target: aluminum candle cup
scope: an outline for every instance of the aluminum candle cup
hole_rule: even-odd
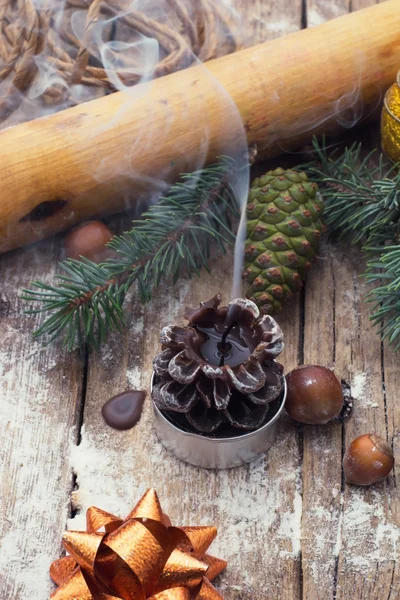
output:
[[[194,465],[209,468],[230,468],[249,462],[267,450],[274,440],[276,423],[286,397],[283,367],[276,359],[284,348],[283,333],[277,322],[269,315],[261,315],[257,304],[245,298],[232,299],[227,306],[221,306],[222,299],[219,293],[203,303],[197,308],[185,308],[186,326],[166,325],[160,333],[161,350],[153,360],[154,373],[151,394],[155,412],[157,433],[162,443],[178,457]]]
[[[396,81],[389,89],[386,93],[384,100],[384,105],[382,111],[381,128],[382,148],[386,155],[394,162],[400,162],[400,70],[397,75]]]
[[[243,465],[252,461],[269,450],[275,440],[278,420],[283,410],[286,398],[286,381],[280,398],[275,402],[279,403],[278,408],[269,421],[258,429],[251,432],[233,437],[211,437],[186,431],[176,425],[152,402],[154,412],[156,432],[159,439],[166,449],[182,460],[196,466],[209,469],[226,469]],[[151,384],[151,389],[153,388],[154,378],[153,374]]]

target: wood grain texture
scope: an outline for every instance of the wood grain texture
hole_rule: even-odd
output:
[[[278,442],[269,455],[247,467],[225,471],[205,471],[180,462],[165,451],[156,438],[152,423],[152,410],[148,399],[140,424],[132,430],[122,434],[106,427],[100,414],[101,406],[107,398],[121,390],[131,387],[148,387],[152,369],[152,359],[159,349],[159,333],[162,327],[170,323],[182,323],[184,306],[193,306],[221,291],[225,300],[229,301],[233,265],[231,252],[222,259],[216,259],[210,275],[202,273],[200,280],[182,281],[174,288],[168,286],[160,291],[148,307],[140,308],[137,296],[133,296],[130,303],[130,326],[122,340],[118,336],[99,358],[90,357],[82,439],[73,456],[74,469],[77,476],[77,488],[73,500],[81,515],[89,502],[113,510],[113,495],[119,508],[123,504],[127,513],[139,494],[150,486],[156,487],[166,511],[174,522],[198,524],[215,523],[220,532],[213,546],[213,552],[228,559],[229,567],[217,585],[227,600],[252,600],[268,596],[285,600],[301,600],[300,549],[301,491],[300,469],[301,453],[298,433],[289,419],[282,420]],[[280,317],[280,323],[290,333],[282,361],[289,367],[297,365],[300,336],[300,299]],[[260,14],[255,6],[253,14],[256,23],[267,16],[260,2]],[[290,13],[297,12],[297,26],[300,26],[300,2],[291,3]],[[264,27],[254,34],[265,40],[273,34]],[[108,469],[104,469],[103,456],[107,458]],[[118,465],[118,477],[112,464]],[[260,577],[260,573],[268,573],[268,577]],[[285,31],[281,22],[280,35]]]
[[[82,360],[75,354],[65,356],[58,345],[46,350],[32,340],[32,329],[38,325],[38,319],[24,315],[25,304],[18,299],[22,287],[37,277],[51,279],[56,265],[57,248],[50,242],[38,248],[3,256],[0,262],[0,278],[2,282],[0,297],[0,426],[1,436],[0,459],[0,598],[20,600],[26,599],[45,600],[51,589],[48,573],[49,564],[60,552],[62,536],[70,510],[71,474],[68,458],[69,443],[77,436],[82,383]]]
[[[209,61],[206,68],[197,65],[136,87],[133,91],[118,92],[53,115],[0,132],[0,159],[5,174],[0,180],[0,253],[57,232],[81,220],[124,209],[130,191],[134,200],[159,194],[160,184],[149,185],[149,181],[172,180],[180,173],[215,160],[217,156],[239,150],[240,143],[256,144],[265,157],[275,156],[309,142],[313,135],[341,130],[375,107],[395,77],[400,59],[398,8],[397,0],[389,0],[382,4],[276,40],[271,40],[235,54]],[[26,218],[38,205],[44,202],[64,201],[63,206],[50,217],[33,225]],[[199,149],[199,139],[206,141]]]
[[[382,1],[386,1],[384,0],[351,0],[351,9],[353,12],[372,5],[373,4],[378,4]]]
[[[398,592],[395,576],[398,572],[399,510],[395,477],[367,489],[344,484],[341,468],[342,452],[356,436],[369,432],[376,433],[396,444],[400,419],[394,398],[398,375],[398,361],[392,349],[386,349],[387,367],[383,368],[380,340],[369,320],[369,307],[364,301],[368,288],[359,276],[363,271],[363,259],[356,251],[327,245],[321,259],[321,264],[312,272],[307,284],[305,304],[304,362],[323,364],[333,367],[338,377],[350,383],[354,406],[354,416],[343,425],[334,424],[318,427],[304,426],[302,550],[303,562],[303,597],[309,599],[348,598],[350,589],[356,598],[374,599],[379,592],[385,598],[397,597]]]
[[[303,508],[302,531],[303,583],[303,598],[311,599],[333,598],[336,564],[335,551],[337,539],[337,530],[340,514],[341,464],[342,429],[340,424],[331,423],[325,426],[304,426],[303,431]],[[306,285],[304,331],[304,364],[321,364],[331,368],[335,366],[336,345],[335,334],[335,319],[336,301],[335,278],[336,268],[335,259],[329,246],[325,246],[321,251],[317,265],[311,273]]]
[[[71,511],[71,495],[73,480],[69,457],[70,444],[77,441],[80,428],[82,397],[84,382],[84,358],[76,353],[67,355],[58,343],[46,349],[32,339],[32,332],[42,322],[42,317],[28,317],[24,312],[28,306],[18,298],[22,289],[37,279],[51,281],[54,277],[60,255],[60,240],[53,239],[0,257],[0,398],[0,431],[2,435],[0,456],[0,598],[18,600],[45,600],[53,587],[48,574],[49,565],[61,552],[61,538]],[[2,124],[2,129],[43,115],[43,106],[31,98],[24,100],[15,112]],[[82,102],[105,96],[106,90],[98,87],[75,90]],[[47,107],[46,114],[58,109]]]
[[[392,349],[385,343],[383,347],[383,362],[385,413],[386,435],[396,457],[400,457],[400,404],[398,400],[399,396],[400,382],[399,355],[394,353]],[[400,472],[400,462],[398,459],[395,465],[393,476],[389,477],[388,484],[390,491],[390,510],[392,519],[400,531],[400,496],[399,492]],[[387,600],[400,600],[400,551],[397,547],[397,560],[392,561],[392,587]]]
[[[326,243],[308,281],[304,294],[277,318],[285,331],[286,347],[281,359],[287,372],[301,362],[312,362],[334,367],[336,374],[350,383],[356,412],[350,422],[303,428],[286,417],[281,421],[277,442],[267,456],[246,467],[225,471],[206,471],[184,464],[167,453],[155,437],[149,398],[137,428],[121,433],[106,427],[101,415],[101,406],[111,396],[127,388],[149,388],[152,358],[159,349],[158,331],[167,323],[181,323],[185,305],[195,305],[219,291],[228,299],[232,277],[232,253],[213,261],[211,274],[202,273],[201,278],[162,287],[148,306],[142,307],[134,291],[127,300],[127,328],[122,336],[116,334],[100,352],[89,357],[86,380],[82,358],[64,355],[57,346],[44,351],[29,338],[35,320],[22,315],[23,306],[17,299],[20,288],[33,278],[53,277],[58,246],[43,244],[34,254],[30,250],[1,257],[0,276],[4,283],[0,295],[0,427],[3,437],[0,449],[0,598],[6,600],[44,600],[43,589],[49,590],[48,565],[61,551],[60,541],[70,509],[72,472],[77,480],[71,497],[75,515],[68,527],[84,528],[84,508],[93,504],[124,516],[149,485],[157,488],[164,509],[176,524],[217,524],[219,533],[211,551],[229,560],[229,567],[216,584],[226,600],[400,600],[399,580],[400,508],[398,489],[399,463],[388,480],[366,490],[344,484],[340,462],[345,447],[356,436],[371,430],[387,438],[400,457],[400,406],[397,400],[400,381],[398,357],[380,341],[369,321],[369,306],[363,301],[367,288],[358,276],[362,271],[362,257],[356,252]],[[273,3],[253,0],[260,19],[252,22],[254,35],[263,39],[298,26],[301,20],[300,2]],[[317,10],[320,19],[330,18],[333,2],[309,0],[308,11]],[[340,13],[350,9],[349,1],[336,2]],[[80,408],[84,408],[82,429],[78,431]],[[357,6],[373,4],[358,0]]]
[[[395,563],[399,556],[398,540],[400,533],[398,515],[398,496],[392,475],[387,481],[365,489],[350,485],[344,487],[342,499],[342,523],[338,534],[339,556],[337,580],[337,598],[347,598],[350,587],[354,590],[356,598],[375,598],[378,591],[385,599],[396,593],[396,585],[393,578]],[[337,303],[336,338],[341,351],[337,359],[340,370],[348,375],[354,398],[354,417],[344,424],[344,447],[348,446],[354,438],[364,433],[372,432],[393,441],[393,413],[391,431],[389,435],[387,416],[387,402],[394,406],[393,388],[385,389],[382,348],[379,337],[371,325],[369,307],[364,301],[368,288],[363,279],[356,277],[363,269],[363,259],[355,253],[348,255],[342,255],[340,273],[349,273],[348,284],[340,277],[335,286],[343,301]],[[395,359],[394,352],[390,349],[390,361]],[[343,297],[348,299],[347,309]]]
[[[277,38],[297,30],[301,28],[302,0],[285,0],[282,2],[266,2],[263,0],[255,0],[252,2],[243,1],[243,6],[246,16],[245,22],[247,28],[251,29],[251,37],[255,43],[260,43],[266,40]]]
[[[303,597],[309,599],[348,598],[350,589],[355,598],[398,597],[396,579],[398,575],[399,533],[398,497],[393,478],[389,478],[389,488],[383,483],[366,490],[345,485],[340,467],[341,454],[354,438],[366,432],[374,432],[393,442],[395,423],[399,424],[399,414],[390,413],[391,427],[389,432],[387,406],[393,407],[393,387],[385,390],[385,373],[379,336],[374,335],[369,319],[369,307],[364,300],[367,290],[364,282],[357,277],[363,272],[363,259],[354,252],[348,252],[328,246],[318,271],[313,272],[307,284],[304,338],[304,362],[315,362],[334,367],[337,375],[350,383],[352,391],[356,393],[354,417],[343,426],[305,427],[304,434],[303,488],[304,492],[303,527]],[[346,1],[331,3],[324,0],[312,0],[307,3],[307,23],[311,26],[340,14],[375,4],[374,0],[351,3]],[[392,387],[397,378],[393,376],[393,350],[387,352],[390,373],[387,377]]]
[[[328,20],[336,18],[346,14],[350,11],[351,4],[351,0],[336,0],[333,2],[329,0],[306,0],[307,14],[307,27],[313,27],[321,24]]]
[[[369,319],[369,308],[364,301],[367,287],[357,277],[363,270],[363,260],[355,254],[329,249],[322,268],[322,278],[318,277],[318,287],[314,286],[315,271],[308,283],[306,296],[305,355],[324,363],[319,356],[334,368],[338,376],[350,382],[361,396],[355,399],[355,416],[342,427],[338,425],[327,428],[304,428],[304,495],[306,499],[303,516],[303,550],[304,598],[348,598],[350,589],[355,598],[376,598],[378,593],[384,598],[395,597],[398,593],[395,577],[399,530],[397,499],[395,492],[385,493],[385,484],[380,484],[372,491],[344,485],[340,468],[340,439],[343,434],[343,450],[358,435],[370,431],[386,437],[385,418],[387,395],[384,391],[380,338],[373,333]],[[328,3],[323,0],[308,1],[308,25],[315,25],[336,15],[375,4],[373,0],[356,4],[345,2]],[[335,329],[329,337],[328,330],[330,325]],[[387,350],[392,361],[393,350]],[[382,531],[382,537],[378,536],[377,529]],[[306,322],[308,313],[312,322]],[[393,414],[392,423],[397,421]]]
[[[189,282],[181,281],[177,287],[162,290],[145,310],[141,308],[135,296],[130,303],[130,326],[123,338],[115,339],[99,360],[94,357],[90,358],[82,440],[74,453],[74,466],[77,476],[77,490],[73,497],[77,507],[84,508],[91,502],[113,511],[116,504],[128,512],[138,495],[150,486],[157,487],[163,506],[174,522],[198,524],[215,523],[220,530],[212,551],[229,560],[229,568],[219,582],[219,587],[227,600],[252,600],[267,594],[272,598],[278,597],[293,600],[301,597],[298,554],[301,512],[300,479],[300,452],[296,430],[288,419],[282,422],[277,443],[267,458],[262,458],[250,466],[226,471],[211,471],[201,470],[181,462],[166,452],[158,441],[153,430],[151,405],[148,399],[140,424],[129,432],[116,432],[105,425],[101,416],[101,406],[108,397],[123,389],[149,386],[153,358],[159,347],[158,335],[162,327],[169,323],[181,323],[183,306],[196,304],[220,291],[228,299],[232,270],[231,255],[216,261],[211,274]],[[296,363],[299,331],[297,310],[292,309],[286,321],[295,329],[289,342],[286,360]],[[268,572],[268,578],[259,574]]]

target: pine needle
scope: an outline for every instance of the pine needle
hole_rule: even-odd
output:
[[[221,157],[217,163],[194,173],[182,175],[180,182],[171,187],[168,194],[144,213],[141,220],[134,221],[132,229],[119,236],[114,236],[108,245],[115,250],[117,256],[101,264],[97,264],[86,259],[61,261],[59,265],[63,273],[58,276],[55,284],[51,285],[36,281],[31,284],[31,288],[23,290],[22,299],[38,304],[38,308],[28,310],[29,313],[44,313],[48,315],[43,323],[34,333],[35,337],[44,337],[47,344],[62,335],[64,345],[69,351],[82,344],[96,349],[105,341],[109,332],[113,330],[121,331],[124,326],[123,304],[129,288],[136,282],[143,304],[151,299],[153,290],[170,277],[175,281],[182,275],[198,274],[201,268],[207,268],[213,241],[223,251],[236,240],[233,225],[239,215],[239,208],[231,184],[238,166],[231,158]]]
[[[323,141],[322,146],[314,139],[315,159],[311,162],[301,166],[320,187],[325,201],[324,220],[332,233],[352,244],[360,245],[368,257],[365,278],[377,286],[367,296],[366,300],[372,303],[372,322],[380,327],[379,331],[396,349],[400,348],[400,166],[389,163],[382,154],[378,156],[375,150],[362,159],[362,144],[356,143],[339,155],[334,152],[329,155]]]

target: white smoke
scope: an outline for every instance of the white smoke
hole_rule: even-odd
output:
[[[143,126],[135,132],[135,139],[118,164],[104,157],[93,161],[91,174],[97,183],[106,184],[120,178],[143,190],[135,199],[136,204],[142,200],[154,202],[167,190],[176,175],[176,161],[183,172],[202,168],[211,157],[229,155],[239,161],[236,176],[231,182],[243,211],[235,251],[235,268],[232,296],[240,296],[245,224],[245,210],[249,180],[246,136],[240,115],[230,96],[205,65],[204,61],[261,41],[254,36],[254,31],[270,31],[255,19],[248,19],[248,6],[240,0],[133,0],[111,0],[104,4],[85,0],[32,0],[37,13],[18,14],[13,22],[11,2],[3,26],[5,45],[13,50],[0,56],[0,112],[4,108],[3,128],[46,115],[115,91],[123,92],[125,100],[108,122],[101,122],[93,133],[94,144],[98,133],[116,125],[123,132],[124,112],[129,111],[138,97],[143,94],[150,99],[143,116]],[[341,98],[333,97],[329,89],[316,90],[326,101],[319,103],[320,109],[286,129],[278,119],[267,139],[259,144],[260,153],[277,144],[284,151],[290,151],[292,137],[323,128],[335,119],[342,127],[352,127],[362,116],[365,108],[361,101],[361,74],[366,71],[365,57],[356,53],[351,58],[354,62],[354,72],[359,73],[352,90],[344,90]],[[155,78],[180,68],[199,68],[207,79],[208,89],[212,89],[219,107],[223,105],[226,122],[221,122],[221,129],[229,127],[236,135],[234,144],[225,142],[227,135],[212,136],[210,124],[213,108],[205,104],[200,87],[195,95],[192,89],[181,89],[175,101],[175,110],[171,110],[167,102],[155,105],[151,101],[151,87]],[[161,148],[167,139],[172,149],[170,159],[149,174],[138,169],[138,156],[144,152],[151,155],[152,148]],[[196,114],[196,121],[188,124],[197,131],[196,156],[187,158],[183,132],[180,137],[174,137],[179,121],[189,123],[188,114]],[[289,87],[291,82],[275,79],[275,85],[265,93],[279,105],[279,90]],[[21,68],[32,69],[22,86],[15,73]],[[22,57],[27,56],[35,49],[30,61],[24,63]],[[126,206],[130,207],[131,199],[127,191]],[[199,27],[199,12],[204,23]],[[154,126],[162,120],[163,128]],[[298,102],[308,99],[293,99]]]

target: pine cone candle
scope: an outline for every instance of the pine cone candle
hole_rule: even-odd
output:
[[[274,314],[280,310],[283,303],[301,288],[311,264],[316,256],[321,235],[325,228],[321,220],[323,209],[323,202],[317,184],[309,182],[306,173],[278,168],[253,181],[249,195],[247,211],[247,237],[245,253],[245,268],[242,276],[251,286],[250,297],[265,314]]]
[[[228,307],[220,307],[222,297],[218,294],[208,302],[201,303],[200,308],[186,311],[186,317],[189,322],[186,327],[168,326],[162,330],[160,338],[163,349],[154,359],[155,382],[152,394],[153,400],[159,409],[165,412],[184,428],[205,434],[230,435],[257,429],[265,423],[270,403],[279,398],[283,387],[283,367],[274,360],[283,349],[283,335],[281,329],[271,316],[261,317],[257,306],[249,300],[237,299],[231,302]]]

